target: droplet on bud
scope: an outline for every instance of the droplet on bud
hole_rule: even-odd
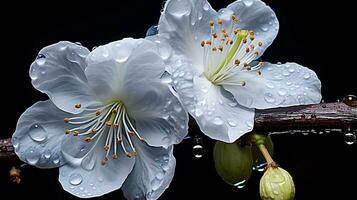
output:
[[[280,200],[290,200],[294,199],[295,193],[295,186],[292,178],[290,174],[285,170],[279,167],[269,167],[262,177],[260,181],[260,195],[262,199],[263,200],[279,199]]]
[[[195,136],[193,139],[193,147],[192,152],[195,158],[202,158],[205,152],[205,151],[202,144],[202,139],[201,137]]]

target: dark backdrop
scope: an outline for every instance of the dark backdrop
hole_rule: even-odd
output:
[[[158,21],[162,4],[162,0],[150,1],[83,1],[52,1],[26,3],[14,0],[1,7],[1,44],[1,125],[0,138],[10,137],[15,128],[16,122],[23,111],[37,101],[48,98],[31,86],[28,74],[29,66],[41,48],[61,40],[78,41],[89,48],[127,37],[144,37],[147,29]],[[272,62],[280,62],[294,61],[311,68],[316,71],[322,83],[322,91],[325,101],[335,101],[348,94],[357,94],[354,56],[356,43],[354,27],[355,23],[353,6],[344,1],[304,0],[267,0],[266,3],[271,6],[278,16],[281,28],[278,37],[262,58]],[[297,135],[273,136],[276,149],[275,160],[293,175],[297,190],[296,199],[355,199],[356,161],[356,145],[348,146],[343,143],[343,134],[332,134],[328,135],[302,136]],[[177,165],[175,177],[170,187],[160,199],[233,199],[259,199],[259,179],[262,173],[255,173],[245,189],[237,189],[225,184],[215,172],[212,157],[213,140],[204,137],[206,153],[202,159],[194,159],[191,152],[192,142],[188,140],[177,146],[175,150]],[[11,166],[6,163],[0,163],[0,199],[19,199],[20,197],[38,199],[77,199],[61,189],[57,179],[57,169],[41,170],[28,166],[23,168],[23,179],[20,185],[9,183],[8,170]],[[97,199],[123,199],[121,190]],[[229,0],[211,1],[216,10],[229,4]],[[191,134],[199,132],[192,122]]]

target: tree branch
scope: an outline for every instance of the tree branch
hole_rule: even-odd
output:
[[[284,108],[278,108],[263,110],[257,110],[255,120],[255,130],[261,131],[263,133],[273,133],[271,134],[287,133],[292,130],[322,130],[331,129],[346,130],[348,129],[353,130],[357,130],[357,101],[349,101],[345,99],[343,102],[331,103],[323,103],[305,106],[296,106]],[[0,139],[0,161],[18,161],[18,158],[14,152],[14,147],[12,146],[11,139]]]

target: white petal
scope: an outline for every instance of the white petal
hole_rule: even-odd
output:
[[[203,52],[200,44],[202,40],[206,40],[210,38],[210,30],[209,21],[216,18],[216,12],[206,0],[170,0],[166,2],[164,10],[160,18],[159,25],[159,36],[166,38],[177,54],[183,55],[189,58],[200,71],[199,67],[202,66],[203,58]]]
[[[175,169],[176,161],[173,155],[173,146],[171,146],[167,149],[159,147],[151,147],[146,145],[140,144],[137,139],[136,142],[138,149],[138,155],[136,158],[136,162],[133,170],[125,182],[122,189],[126,198],[130,200],[139,199],[155,200],[159,198],[162,193],[168,188],[173,178]]]
[[[230,143],[233,142],[245,133],[250,131],[253,129],[254,121],[254,109],[250,109],[242,107],[236,102],[231,94],[223,89],[222,87],[213,85],[204,76],[203,78],[196,76],[189,75],[191,73],[192,68],[186,67],[180,67],[172,74],[173,84],[179,95],[182,102],[191,115],[195,118],[202,132],[214,139]],[[189,76],[180,76],[177,74],[182,74],[183,72]]]
[[[118,189],[120,188],[130,172],[132,171],[135,162],[135,158],[128,158],[121,150],[116,160],[109,159],[106,165],[100,165],[106,153],[103,148],[105,140],[101,139],[97,145],[91,146],[95,148],[88,150],[84,150],[84,157],[72,158],[72,161],[60,168],[59,180],[64,190],[78,197],[84,198],[88,198],[100,196]],[[76,152],[77,155],[82,153]]]
[[[273,10],[262,1],[260,0],[239,0],[230,4],[226,9],[222,9],[220,12],[221,16],[225,12],[231,12],[238,17],[238,26],[243,29],[247,30],[251,30],[255,32],[255,37],[254,44],[258,47],[257,43],[260,41],[264,44],[259,50],[260,55],[264,54],[263,53],[270,45],[278,34],[279,27],[279,23],[277,18]]]
[[[242,86],[222,85],[225,89],[231,92],[239,103],[246,107],[262,109],[277,107],[281,107],[319,103],[321,100],[321,83],[314,71],[295,63],[277,64],[265,63],[260,75],[255,71],[241,73],[234,77],[235,81],[245,81],[246,85]]]
[[[61,141],[65,135],[65,130],[69,127],[63,121],[64,117],[70,117],[70,114],[64,112],[59,109],[49,100],[42,102],[38,102],[26,110],[21,116],[17,124],[16,130],[12,138],[12,141],[15,148],[15,151],[21,160],[35,166],[42,168],[48,168],[57,167],[64,164],[66,162],[63,158],[61,152]]]
[[[67,112],[76,113],[80,112],[88,105],[93,104],[91,95],[87,84],[87,80],[84,71],[86,67],[85,59],[89,52],[88,49],[70,42],[60,42],[44,48],[39,53],[38,57],[32,64],[30,70],[30,78],[31,76],[33,86],[40,91],[46,93],[57,107]],[[73,106],[78,103],[81,103],[83,109],[77,109]]]

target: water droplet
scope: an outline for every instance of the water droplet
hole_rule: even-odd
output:
[[[203,6],[203,10],[207,11],[207,9],[208,11],[210,7],[208,3],[205,3]]]
[[[158,26],[157,25],[153,25],[155,26],[151,26],[148,30],[147,29],[146,36],[151,36],[159,34],[158,33]]]
[[[78,185],[82,183],[83,179],[81,175],[77,173],[74,173],[70,175],[69,180],[70,184],[74,185]]]
[[[99,176],[98,179],[99,182],[103,182],[104,180],[105,179],[101,176]]]
[[[267,166],[267,163],[265,162],[263,163],[259,163],[254,166],[253,165],[253,170],[260,172],[263,172],[264,171],[266,166]]]
[[[116,53],[116,62],[120,63],[124,63],[128,59],[131,52],[132,51],[130,51],[126,48],[117,48]]]
[[[51,156],[51,150],[48,149],[44,151],[44,154],[43,154],[46,159],[49,159]]]
[[[46,60],[46,56],[43,54],[38,54],[38,56],[37,56],[35,61],[38,65],[42,66],[41,65],[45,64]]]
[[[284,71],[283,74],[283,76],[289,76],[291,74],[287,71]]]
[[[233,185],[235,186],[239,189],[241,189],[245,187],[247,182],[247,180],[243,180]]]
[[[292,82],[288,81],[287,83],[286,81],[286,85],[290,86],[291,84],[292,86]]]
[[[305,81],[306,80],[310,78],[310,74],[305,74],[304,77]]]
[[[204,149],[202,145],[194,145],[193,148],[192,152],[196,159],[197,158],[202,158],[204,153]]]
[[[164,83],[168,84],[172,82],[172,79],[170,74],[166,71],[162,74],[162,75],[160,79],[162,83]]]
[[[191,11],[191,7],[188,1],[180,0],[175,0],[177,1],[172,1],[171,3],[167,5],[166,10],[166,12],[172,15],[177,17],[181,17],[185,15],[188,15]]]
[[[12,143],[15,149],[19,150],[19,139],[17,137],[13,137],[12,139]]]
[[[237,102],[232,102],[228,103],[229,106],[234,107],[238,105]]]
[[[165,42],[166,43],[161,43],[160,42],[158,51],[160,55],[162,58],[162,59],[166,60],[171,56],[172,50],[172,49],[169,44]]]
[[[152,188],[150,189],[155,190],[156,190],[160,187],[161,183],[161,181],[155,178],[155,180],[154,178],[151,182],[151,186]]]
[[[280,89],[278,92],[279,95],[281,96],[285,96],[287,93],[285,89]]]
[[[356,141],[356,135],[348,130],[344,135],[344,140],[346,144],[351,145],[355,143]]]
[[[244,5],[248,7],[252,6],[254,2],[253,0],[243,0]]]
[[[250,121],[247,121],[246,123],[248,127],[248,129],[252,129],[254,124]]]
[[[92,49],[93,52],[97,47],[98,46],[93,46]]]
[[[303,130],[302,135],[306,136],[310,133],[308,131],[304,131]]]
[[[268,71],[272,71],[273,69],[273,67],[268,67],[267,69]]]
[[[262,31],[267,32],[269,29],[270,28],[266,25],[262,25],[261,28]]]
[[[264,98],[267,103],[274,103],[275,101],[275,99],[271,93],[266,93]]]
[[[60,160],[60,158],[58,154],[54,154],[52,157],[53,160],[52,161],[55,165],[59,164]]]
[[[163,172],[159,172],[156,174],[156,178],[159,180],[162,180],[163,179],[165,174]]]
[[[182,108],[180,104],[176,104],[175,106],[174,104],[174,110],[177,112],[181,112],[182,110]]]
[[[344,103],[349,106],[353,107],[357,107],[357,96],[353,95],[348,95],[344,97],[342,101]]]
[[[31,147],[27,150],[26,155],[26,159],[29,164],[34,165],[39,161],[40,157],[39,151],[34,148],[35,147]]]
[[[48,134],[47,133],[41,125],[37,124],[33,124],[30,128],[29,133],[29,135],[31,139],[37,142],[44,142],[47,138]]]
[[[95,153],[91,153],[84,158],[83,159],[81,163],[82,168],[84,168],[84,169],[89,171],[93,170],[96,163],[96,156],[95,158],[96,154]]]
[[[294,68],[290,68],[288,71],[291,73],[295,72],[295,69]]]
[[[75,42],[76,45],[82,46],[83,45],[79,42]]]
[[[213,119],[213,123],[216,125],[222,125],[224,123],[222,119],[220,118],[222,117],[216,117]]]
[[[237,125],[236,121],[233,119],[229,119],[227,120],[229,125],[232,127],[236,127]]]
[[[271,89],[274,88],[274,87],[273,83],[269,82],[267,84],[266,82],[266,87],[271,88]]]

